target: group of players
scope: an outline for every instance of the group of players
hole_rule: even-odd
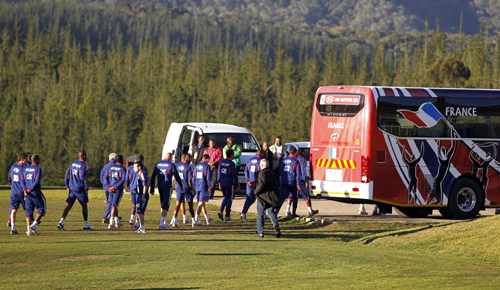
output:
[[[148,205],[149,195],[154,195],[157,185],[161,206],[161,218],[158,230],[169,230],[169,225],[166,218],[174,188],[176,192],[176,204],[170,225],[175,228],[180,227],[177,218],[180,209],[183,216],[183,223],[191,223],[193,227],[202,225],[199,219],[202,212],[207,226],[214,220],[207,214],[206,203],[211,199],[213,168],[209,163],[210,156],[204,153],[200,163],[192,164],[191,154],[183,154],[181,161],[176,164],[172,163],[172,155],[167,153],[164,160],[157,162],[153,170],[150,183],[148,183],[148,170],[144,165],[143,155],[138,155],[131,166],[125,169],[123,156],[112,153],[109,157],[109,163],[102,168],[100,178],[106,196],[107,206],[101,222],[108,224],[109,229],[118,228],[124,226],[118,215],[121,200],[125,191],[130,191],[132,205],[129,225],[139,233],[145,233],[144,216]],[[38,235],[37,225],[41,224],[41,219],[46,213],[46,203],[40,184],[42,173],[39,156],[22,153],[18,156],[19,161],[10,168],[9,181],[12,187],[10,202],[9,226],[13,235],[18,233],[15,226],[16,213],[21,204],[26,211],[27,235]],[[297,200],[299,191],[308,206],[310,216],[319,212],[312,209],[307,192],[307,176],[304,150],[297,151],[292,147],[284,158],[280,160],[278,170],[281,185],[280,196],[281,203],[288,199],[286,216],[296,216]],[[61,231],[65,231],[64,221],[76,200],[81,204],[84,223],[83,231],[93,231],[88,222],[88,188],[85,181],[88,170],[85,151],[80,151],[78,159],[70,164],[65,175],[65,184],[68,191],[67,205],[57,226]],[[238,170],[233,160],[234,151],[228,148],[218,166],[216,179],[223,196],[218,217],[225,222],[231,220],[230,214],[235,189],[239,189]],[[241,214],[242,221],[246,223],[246,212],[256,200],[254,192],[260,169],[260,160],[266,158],[266,151],[258,150],[257,154],[248,161],[245,168],[246,186],[246,199]],[[187,202],[191,219],[186,214],[185,201]],[[195,196],[199,206],[194,210],[193,201]],[[35,207],[38,215],[33,217]],[[293,201],[293,213],[290,211]]]

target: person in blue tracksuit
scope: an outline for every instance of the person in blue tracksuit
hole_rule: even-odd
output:
[[[144,222],[144,216],[148,203],[149,199],[149,195],[147,190],[148,184],[147,176],[144,171],[144,164],[139,160],[135,160],[133,169],[137,176],[134,182],[130,186],[136,188],[136,201],[135,199],[137,219],[139,220],[139,226],[136,233],[146,233]]]
[[[93,231],[94,229],[89,226],[87,221],[88,219],[88,210],[87,203],[89,202],[88,195],[88,188],[85,181],[88,170],[88,166],[85,162],[87,158],[86,151],[79,151],[79,159],[71,163],[66,172],[65,177],[65,185],[69,192],[68,197],[66,201],[68,205],[64,210],[60,221],[57,226],[61,231],[65,231],[64,225],[64,221],[69,212],[77,199],[82,207],[82,213],[84,221],[84,231]]]
[[[110,193],[109,196],[110,196],[109,201],[111,205],[111,211],[109,224],[108,228],[117,228],[122,226],[122,224],[118,218],[118,209],[123,195],[125,179],[126,175],[126,168],[122,165],[123,161],[123,155],[117,155],[115,159],[116,163],[109,168],[107,172],[107,178],[108,188]]]
[[[202,211],[205,217],[207,225],[211,223],[213,219],[208,216],[205,204],[209,201],[210,197],[211,186],[212,178],[212,168],[210,164],[208,164],[210,157],[208,154],[204,154],[201,161],[194,167],[193,178],[193,185],[195,188],[198,205],[196,212],[195,219],[195,224],[200,226],[199,216]]]
[[[150,192],[152,195],[154,192],[156,177],[158,177],[158,189],[160,198],[161,206],[161,219],[160,224],[158,230],[168,230],[169,228],[166,216],[170,206],[172,191],[172,179],[175,178],[178,184],[180,184],[181,189],[183,189],[182,181],[178,173],[176,165],[172,161],[172,153],[167,153],[164,160],[159,161],[154,167],[151,179]]]
[[[39,155],[35,154],[32,157],[32,164],[28,166],[25,170],[24,174],[25,192],[26,213],[27,229],[27,235],[39,234],[37,227],[41,219],[46,213],[46,201],[44,196],[41,190],[41,186],[40,182],[42,177],[42,168],[38,166],[40,163],[40,159]],[[32,221],[32,217],[34,213],[35,207],[37,210],[37,215],[34,221]]]
[[[221,161],[219,165],[218,172],[217,181],[222,192],[223,198],[218,216],[222,220],[231,220],[230,216],[231,208],[232,203],[234,195],[234,187],[239,188],[238,177],[238,171],[235,164],[232,159],[234,155],[233,149],[228,149],[226,152],[226,158]],[[226,214],[224,217],[223,212],[225,208]]]
[[[305,151],[303,148],[299,148],[297,154],[296,158],[300,165],[300,179],[299,183],[298,192],[301,196],[305,203],[308,208],[309,215],[311,217],[319,212],[318,210],[313,210],[312,205],[308,191],[309,186],[308,171],[307,161],[305,158]],[[296,212],[298,201],[298,196],[294,200],[292,195],[289,195],[287,209],[287,216],[298,216]],[[290,204],[293,199],[293,206],[291,214],[290,212]]]
[[[104,192],[105,190],[105,195],[107,204],[105,212],[103,216],[102,224],[103,223],[109,223],[109,219],[111,212],[111,204],[109,198],[110,193],[109,192],[109,185],[107,180],[107,176],[108,170],[111,166],[115,164],[114,160],[117,155],[116,153],[111,153],[109,156],[109,163],[106,164],[102,169],[100,175],[100,180],[103,186]]]
[[[248,160],[247,164],[245,168],[245,176],[247,181],[246,190],[246,199],[241,214],[241,220],[247,223],[246,214],[251,205],[255,202],[256,198],[254,192],[255,191],[257,178],[260,171],[260,160],[265,158],[265,154],[263,150],[259,149],[256,156]]]
[[[24,194],[25,186],[23,178],[24,178],[24,173],[26,162],[26,154],[21,152],[18,156],[18,163],[12,165],[9,171],[8,180],[11,185],[10,208],[9,219],[7,225],[11,227],[10,235],[14,235],[18,233],[15,226],[15,222],[16,214],[21,204],[24,210],[25,206]]]
[[[181,159],[182,161],[176,164],[177,169],[180,177],[182,181],[183,188],[181,190],[181,184],[178,184],[175,179],[173,181],[176,193],[176,205],[174,210],[173,217],[170,223],[174,228],[180,227],[177,220],[177,216],[180,208],[183,215],[183,223],[188,223],[192,222],[193,227],[198,226],[195,222],[195,216],[193,204],[193,193],[192,189],[193,170],[190,164],[191,160],[191,156],[188,152],[188,154],[183,154]],[[186,216],[185,207],[186,206],[182,206],[186,200],[189,207],[189,211],[191,215],[191,220]]]
[[[301,176],[300,165],[299,161],[296,158],[296,149],[292,146],[289,151],[289,155],[281,161],[280,166],[280,175],[281,181],[280,196],[280,200],[281,206],[287,198],[297,199],[297,190],[300,190],[300,180]]]
[[[133,164],[128,167],[126,177],[126,188],[130,191],[131,197],[131,204],[132,204],[130,220],[129,221],[129,225],[134,228],[139,228],[139,222],[137,218],[135,221],[135,227],[134,224],[134,217],[136,217],[136,206],[135,202],[137,193],[135,188],[131,187],[131,183],[136,182],[137,174],[134,170],[134,166]],[[141,171],[147,180],[148,176],[148,170],[144,163],[144,159],[143,155],[137,155],[133,163],[141,163],[142,167]]]

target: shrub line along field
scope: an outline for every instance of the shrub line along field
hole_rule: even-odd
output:
[[[364,222],[309,223],[302,221],[280,218],[283,235],[280,239],[274,238],[271,223],[266,223],[265,238],[255,236],[255,214],[249,214],[249,223],[243,223],[238,219],[228,222],[218,220],[209,226],[204,225],[196,228],[181,223],[180,228],[167,231],[156,231],[160,217],[158,195],[151,198],[146,215],[146,234],[136,234],[128,227],[110,231],[101,221],[105,206],[103,190],[90,190],[89,224],[95,228],[95,232],[84,232],[80,206],[76,204],[66,219],[66,232],[59,231],[56,225],[65,206],[66,190],[45,188],[44,193],[47,199],[48,213],[39,227],[40,235],[28,237],[24,235],[10,236],[7,226],[0,230],[0,265],[1,289],[36,287],[40,289],[78,289],[87,288],[140,289],[169,288],[173,289],[254,288],[268,288],[365,289],[377,287],[387,289],[479,289],[496,289],[500,282],[500,263],[498,245],[499,216],[481,218],[476,220],[438,223]],[[7,219],[10,189],[4,186],[0,191],[0,217]],[[130,215],[130,205],[126,195],[122,201],[120,215],[127,219]],[[16,224],[20,234],[25,232],[24,211],[19,211]],[[209,208],[211,217],[216,217],[217,205],[211,204]],[[171,218],[172,208],[166,219]]]

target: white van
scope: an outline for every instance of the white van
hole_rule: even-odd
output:
[[[244,169],[248,160],[256,155],[256,153],[260,146],[257,140],[250,130],[245,128],[232,125],[215,123],[171,123],[162,152],[162,159],[169,152],[173,154],[173,159],[176,163],[180,161],[182,154],[190,153],[193,156],[198,144],[197,140],[199,135],[204,135],[206,143],[210,139],[214,140],[217,147],[222,148],[227,145],[226,138],[232,137],[235,144],[239,145],[242,151],[240,158],[241,165],[238,178],[241,185],[246,183],[244,173]]]

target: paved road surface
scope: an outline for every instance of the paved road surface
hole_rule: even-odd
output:
[[[359,204],[349,204],[323,199],[311,198],[313,209],[319,209],[319,214],[315,218],[333,221],[343,221],[358,222],[367,221],[390,222],[442,222],[451,221],[453,220],[444,219],[437,210],[434,210],[433,215],[431,215],[426,218],[405,218],[398,215],[395,211],[391,214],[380,216],[371,216],[374,206],[375,205],[365,205],[365,208],[369,215],[358,215]],[[233,201],[232,210],[240,213],[245,201],[245,196],[244,191],[240,190],[235,194],[235,198]],[[308,213],[307,207],[303,201],[299,198],[299,202],[297,212],[301,217],[306,217]],[[214,199],[209,202],[211,204],[220,205],[222,199],[222,195],[220,191],[216,191]],[[495,209],[488,209],[479,213],[483,216],[494,215]],[[257,213],[257,208],[255,202],[250,208],[249,212]],[[283,208],[279,215],[281,216],[285,214],[285,210]],[[239,216],[232,216],[233,219],[237,219]]]

